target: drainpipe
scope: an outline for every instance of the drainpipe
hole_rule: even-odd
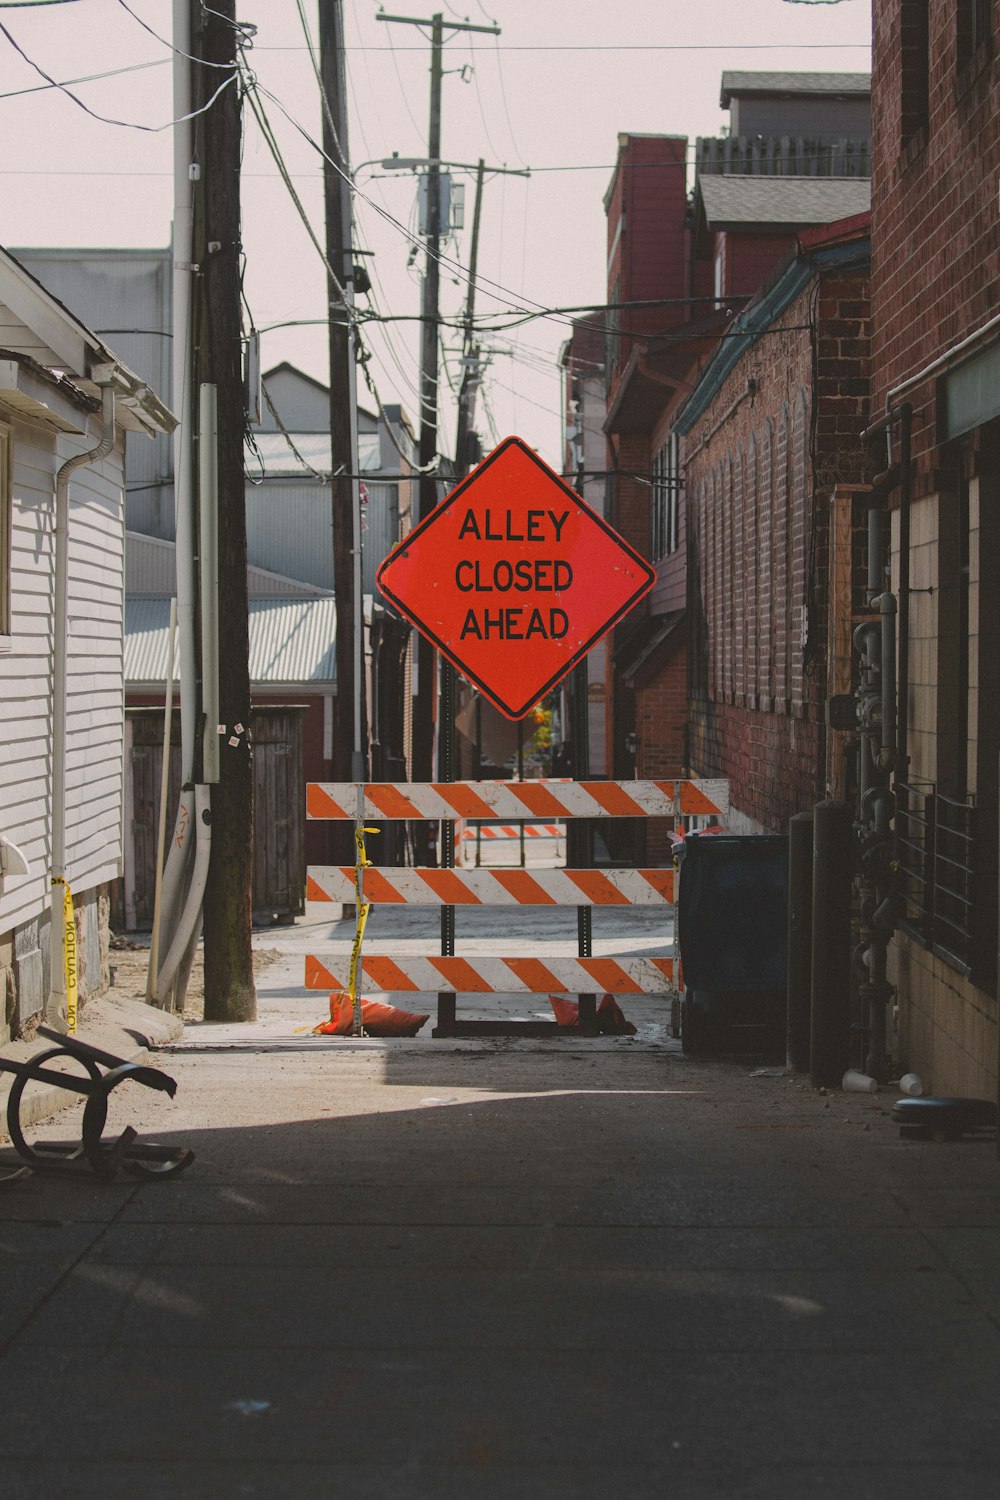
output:
[[[191,119],[190,0],[173,0],[173,98],[176,123],[173,131],[174,211],[172,240],[173,276],[172,404],[180,419],[174,434],[175,548],[181,742],[181,792],[162,885],[162,928],[166,942],[176,934],[184,904],[199,819],[194,796],[197,672],[195,557],[193,490],[193,396],[191,386],[191,316],[193,280],[199,270],[193,262],[193,193],[199,170],[195,162]],[[163,969],[150,984],[162,1006],[170,1009],[176,1000],[163,989]]]
[[[882,705],[881,720],[881,746],[877,756],[877,767],[883,771],[892,771],[896,765],[897,699],[896,662],[896,599],[889,591],[881,594],[876,601],[880,611],[881,637],[881,664],[880,668]]]
[[[897,737],[896,782],[908,780],[908,683],[910,584],[910,531],[912,488],[911,464],[913,407],[908,403],[904,403],[898,408],[900,423],[899,450],[900,484],[898,623],[898,668],[899,702]]]
[[[101,390],[102,437],[96,447],[69,458],[60,468],[56,476],[53,600],[52,731],[51,795],[50,932],[50,983],[46,1014],[47,1023],[61,1030],[67,1030],[65,959],[66,793],[68,643],[69,479],[76,469],[102,461],[111,451],[115,442],[115,364],[95,367],[90,374]]]

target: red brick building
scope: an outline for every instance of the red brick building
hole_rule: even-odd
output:
[[[799,235],[797,247],[730,329],[672,426],[682,440],[688,517],[689,759],[694,774],[730,778],[731,826],[738,831],[784,831],[789,817],[834,791],[843,793],[851,776],[844,736],[827,734],[825,699],[851,686],[851,630],[859,618],[866,455],[860,440],[868,411],[868,216]]]
[[[997,839],[1000,742],[1000,593],[988,585],[1000,552],[1000,7],[988,0],[875,0],[873,8],[873,273],[872,418],[883,419],[877,442],[892,521],[892,579],[899,601],[899,760],[895,772],[897,849],[903,869],[903,924],[895,942],[899,1056],[939,1094],[994,1094],[997,1080]]]
[[[666,777],[688,769],[691,760],[687,734],[688,546],[684,475],[675,420],[736,313],[795,244],[798,230],[868,208],[868,76],[856,74],[733,74],[724,74],[720,104],[730,109],[730,135],[698,140],[694,149],[694,189],[687,191],[689,143],[684,137],[621,135],[615,172],[605,199],[608,227],[607,433],[609,442],[609,517],[619,530],[657,566],[657,584],[646,605],[617,630],[607,688],[607,760],[612,775]],[[665,858],[668,847],[665,829],[653,829],[645,859]]]

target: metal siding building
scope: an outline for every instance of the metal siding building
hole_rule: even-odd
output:
[[[12,252],[24,267],[100,337],[110,343],[123,360],[171,405],[172,256],[170,250],[34,249]],[[162,435],[151,442],[134,442],[127,446],[127,526],[158,537],[172,537],[174,524],[172,439]]]

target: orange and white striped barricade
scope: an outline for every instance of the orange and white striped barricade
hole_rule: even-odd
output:
[[[673,959],[641,956],[560,958],[455,956],[400,957],[372,954],[361,959],[361,981],[379,991],[439,994],[437,1036],[509,1034],[549,1035],[567,1030],[552,1022],[457,1021],[452,997],[462,994],[574,994],[591,997],[588,1012],[581,1001],[579,1031],[591,1032],[594,991],[616,994],[668,994],[673,988]],[[728,782],[697,782],[681,781],[585,782],[366,783],[362,789],[365,822],[397,819],[678,817],[682,812],[723,817],[728,808]],[[674,869],[469,869],[369,867],[362,870],[364,900],[373,906],[409,904],[452,906],[624,906],[673,905]],[[307,788],[307,811],[311,819],[358,817],[358,788],[353,784],[311,783]],[[355,869],[348,866],[319,866],[307,871],[307,899],[314,901],[350,901],[356,898]],[[306,958],[306,986],[333,991],[347,987],[349,959],[317,953]]]

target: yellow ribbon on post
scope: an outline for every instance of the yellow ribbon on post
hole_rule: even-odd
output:
[[[360,998],[358,991],[357,976],[365,930],[371,904],[365,899],[363,885],[363,872],[370,862],[366,855],[365,834],[378,834],[379,828],[366,827],[362,824],[355,827],[356,858],[355,871],[355,886],[357,902],[356,932],[350,960],[348,993],[352,1006],[354,1035],[364,1036]]]
[[[78,1009],[78,965],[77,940],[72,897],[68,882],[64,882],[64,942],[67,1012],[67,1029],[70,1035],[77,1032]]]

